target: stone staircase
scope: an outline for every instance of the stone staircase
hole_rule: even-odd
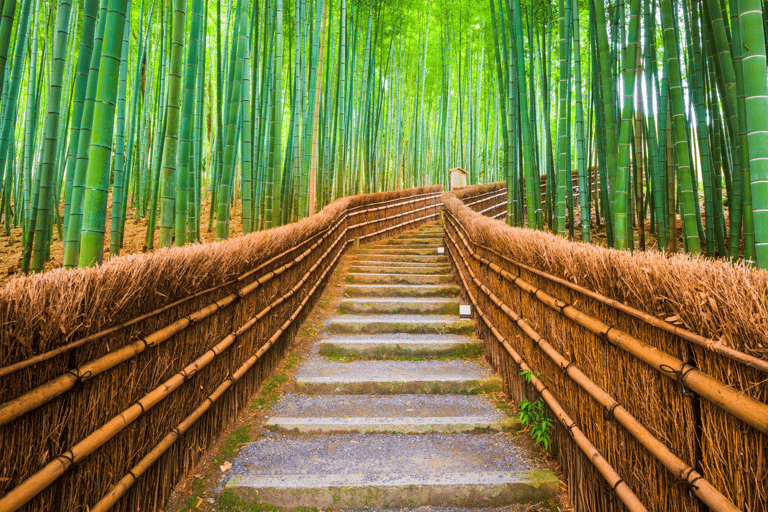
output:
[[[265,435],[243,448],[235,461],[226,488],[244,500],[279,508],[314,507],[322,510],[439,507],[484,508],[511,507],[523,509],[531,504],[554,499],[560,487],[555,475],[535,461],[504,432],[520,428],[518,422],[499,411],[483,393],[501,390],[501,380],[479,359],[483,345],[472,337],[474,322],[459,318],[458,289],[446,257],[437,253],[443,242],[443,226],[430,224],[391,239],[357,249],[347,275],[345,291],[338,315],[327,323],[327,334],[295,372],[295,392],[286,396],[272,410]]]

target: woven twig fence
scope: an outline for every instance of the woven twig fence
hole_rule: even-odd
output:
[[[512,228],[464,206],[490,190],[477,187],[444,194],[446,246],[486,346],[486,355],[505,380],[505,390],[515,399],[543,397],[556,419],[556,452],[568,481],[570,497],[577,511],[646,510],[665,512],[709,510],[768,511],[768,311],[768,273],[709,260],[647,252],[632,254],[569,241],[541,232]],[[538,375],[528,385],[519,374],[521,367]]]
[[[410,190],[349,197],[334,202],[317,215],[294,224],[229,241],[117,258],[97,268],[54,272],[11,281],[0,295],[0,510],[52,511],[157,510],[165,502],[175,484],[189,471],[226,424],[248,403],[250,398],[277,363],[322,290],[339,258],[354,239],[373,241],[435,219],[441,209],[441,187],[424,187]]]

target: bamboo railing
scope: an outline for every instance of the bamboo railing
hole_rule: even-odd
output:
[[[467,299],[473,306],[489,360],[504,377],[506,390],[515,398],[541,396],[560,422],[555,433],[560,461],[569,481],[569,493],[577,510],[613,510],[615,496],[630,510],[699,510],[702,505],[717,511],[766,510],[768,486],[764,459],[768,443],[768,406],[765,402],[766,361],[663,320],[543,270],[516,261],[510,254],[535,248],[542,262],[572,251],[565,241],[552,237],[551,245],[563,244],[548,254],[544,240],[529,242],[528,237],[545,235],[512,228],[477,215],[498,211],[484,203],[491,196],[487,186],[444,195],[447,248]],[[519,374],[519,369],[529,370],[535,376],[528,386]],[[624,257],[631,264],[631,254]]]
[[[425,188],[344,198],[306,221],[219,244],[181,249],[133,259],[131,273],[139,266],[149,284],[165,278],[161,271],[179,267],[179,258],[222,272],[214,279],[186,272],[187,282],[169,281],[169,292],[141,286],[142,280],[121,283],[140,287],[134,293],[144,296],[144,309],[134,308],[132,318],[108,325],[108,317],[117,318],[122,311],[112,296],[102,296],[96,310],[83,310],[95,300],[90,296],[81,297],[75,319],[55,319],[63,328],[53,332],[59,339],[39,341],[40,351],[0,367],[0,384],[6,385],[0,409],[0,510],[144,510],[160,508],[175,484],[193,465],[222,428],[243,408],[278,361],[347,247],[356,239],[370,242],[435,219],[441,209],[441,187]],[[99,280],[118,275],[110,265],[120,266],[120,258],[96,270],[74,271],[90,293],[98,294]],[[39,296],[55,297],[60,281],[43,275],[32,282]],[[77,337],[63,325],[84,325],[102,327]],[[20,320],[9,329],[21,340],[30,336]],[[1,340],[9,354],[14,339],[9,337]],[[165,296],[165,304],[152,300],[158,293]]]

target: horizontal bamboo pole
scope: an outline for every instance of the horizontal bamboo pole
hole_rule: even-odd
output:
[[[503,206],[506,207],[507,203],[506,199],[504,202],[498,203],[487,208],[479,212],[481,215],[485,215],[488,212],[495,209]],[[506,213],[506,210],[503,212]]]
[[[438,197],[442,195],[442,193],[438,193],[431,196],[427,198],[415,199],[408,198],[410,199],[407,201],[398,203],[390,205],[382,206],[371,208],[369,207],[364,210],[349,213],[350,217],[363,214],[386,210],[393,208],[402,206],[427,200],[428,199]],[[382,219],[386,220],[387,216]]]
[[[472,249],[463,234],[456,230],[471,256],[514,285],[524,292],[536,297],[539,301],[595,334],[602,337],[617,347],[628,353],[673,381],[678,381],[708,401],[764,434],[768,435],[768,404],[763,403],[726,384],[673,356],[631,335],[586,314],[571,305],[559,300],[521,278],[511,274],[494,263],[480,256]]]
[[[143,352],[148,348],[166,341],[189,326],[206,318],[252,292],[261,285],[287,270],[301,260],[294,260],[262,276],[257,280],[241,288],[237,291],[209,305],[154,332],[139,340],[82,365],[15,398],[0,405],[0,426],[12,421],[71,389],[80,381],[92,378]],[[321,244],[322,239],[315,242],[309,252]],[[345,236],[346,228],[340,237]]]
[[[277,330],[262,347],[241,366],[234,374],[223,381],[212,394],[176,427],[172,430],[115,485],[110,490],[100,501],[90,508],[90,512],[104,512],[111,509],[114,505],[153,464],[185,433],[196,423],[208,409],[256,363],[277,340],[303,309],[317,289],[343,253],[349,242],[346,242],[332,261],[326,266],[325,270],[283,327]]]
[[[410,220],[375,232],[359,236],[361,239],[370,237],[385,233],[394,229],[418,222],[424,220],[435,217],[439,214],[434,213],[429,215],[423,216],[419,218]],[[409,214],[428,209],[432,208],[432,205],[412,212],[408,212]],[[398,215],[390,217],[390,219],[399,217],[404,215]]]
[[[299,249],[321,235],[325,238],[327,233],[331,232],[349,216],[365,213],[374,210],[366,210],[361,212],[351,213],[345,211],[338,215],[334,221],[334,225],[324,231],[315,234],[305,240],[262,263],[257,267],[239,276],[235,279],[229,280],[216,286],[194,293],[162,307],[122,323],[84,337],[52,350],[13,364],[0,368],[0,377],[4,376],[45,361],[74,349],[85,344],[98,340],[137,323],[153,317],[200,296],[207,294],[232,284],[246,279],[281,258]],[[434,197],[441,195],[441,193],[422,194],[422,196]],[[402,201],[403,197],[391,200],[384,203]],[[409,198],[421,196],[405,196]],[[389,207],[399,206],[398,204]]]
[[[7,375],[28,367],[45,361],[67,352],[84,344],[95,341],[142,321],[151,318],[193,299],[246,279],[279,259],[300,248],[310,242],[319,235],[324,235],[323,239],[346,219],[346,211],[337,216],[334,226],[324,231],[319,232],[296,245],[271,258],[257,267],[235,278],[210,288],[192,294],[164,306],[115,326],[108,328],[47,352],[5,367],[0,368],[0,377]]]
[[[349,209],[349,215],[352,216],[379,209],[378,207],[392,203],[396,203],[404,199],[413,200],[422,200],[441,196],[443,192],[439,191],[440,192],[433,192],[410,196],[405,196],[385,201],[356,206]],[[355,211],[361,208],[365,208],[366,210],[362,212]],[[398,204],[386,206],[387,208],[394,206],[398,206]],[[372,210],[371,207],[375,207]]]
[[[256,323],[273,309],[296,293],[307,281],[312,274],[343,237],[339,237],[334,243],[291,289],[241,326],[238,330],[230,334],[183,369],[140,399],[134,404],[76,444],[70,449],[49,463],[32,476],[0,498],[0,510],[10,512],[18,509],[61,476],[74,464],[91,454],[143,414],[168,396],[190,378],[207,365],[232,344],[235,340],[253,327]],[[281,328],[282,332],[290,325],[290,321]]]
[[[720,342],[702,336],[683,328],[674,325],[620,302],[566,280],[518,262],[514,261],[492,249],[480,244],[475,245],[518,267],[526,270],[552,282],[565,286],[597,301],[643,321],[655,327],[670,333],[704,348],[734,360],[747,366],[768,373],[768,361],[750,355],[724,345]]]
[[[499,342],[520,368],[530,372],[532,383],[555,415],[571,436],[579,447],[628,509],[632,512],[646,512],[647,510],[628,485],[591,442],[566,412],[559,402],[511,345],[497,329],[479,306],[474,295],[469,287],[461,269],[457,264],[459,276],[474,308]],[[449,253],[459,249],[455,242],[449,248]],[[464,260],[465,268],[470,271],[468,266]]]
[[[470,207],[476,204],[502,196],[506,197],[506,190],[501,191],[503,192],[493,191],[475,197],[471,197],[472,201],[470,202],[463,201],[465,206]]]
[[[87,343],[92,342],[112,334],[146,319],[151,318],[188,301],[192,299],[206,294],[236,282],[238,281],[233,279],[219,285],[195,293],[178,300],[172,303],[125,322],[79,339],[68,344],[17,363],[0,368],[0,377],[7,375],[28,367],[45,361],[74,349]]]
[[[322,238],[315,243],[292,261],[262,276],[258,280],[219,300],[146,336],[142,339],[80,366],[17,397],[0,405],[0,426],[12,421],[71,389],[81,380],[87,380],[141,353],[149,347],[166,341],[189,326],[210,316],[217,311],[231,304],[301,261],[314,251],[346,218],[343,214],[333,227],[325,232]],[[384,218],[389,220],[436,206],[432,205],[427,207]],[[404,223],[364,236],[368,237],[394,229],[409,223]],[[371,221],[347,227],[340,236],[344,236],[350,230],[370,223]],[[239,281],[254,273],[255,269],[240,276]],[[282,255],[278,255],[259,267],[262,268]],[[426,217],[408,222],[413,223]]]
[[[576,383],[599,403],[643,446],[666,468],[675,476],[690,485],[695,495],[711,509],[716,512],[736,512],[740,510],[734,504],[690,466],[677,456],[655,437],[632,415],[608,393],[588,377],[570,361],[564,357],[516,312],[507,305],[476,277],[453,237],[448,233],[451,244],[456,245],[464,264],[473,281],[494,304],[498,307],[533,341],[541,348],[544,353]],[[471,249],[465,246],[469,253]]]

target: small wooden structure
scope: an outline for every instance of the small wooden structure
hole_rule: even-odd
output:
[[[467,177],[469,173],[463,169],[459,167],[448,170],[450,174],[451,180],[451,189],[455,189],[467,186]]]

